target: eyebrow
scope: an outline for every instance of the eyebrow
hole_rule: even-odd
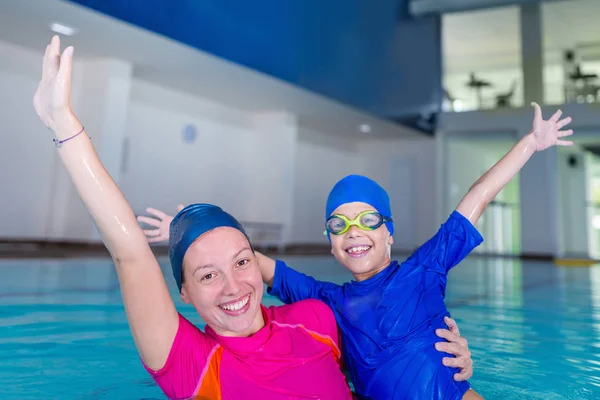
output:
[[[194,275],[197,271],[208,268],[215,267],[215,265],[211,263],[212,264],[208,264],[201,266],[196,267],[193,272],[192,275]],[[234,255],[233,259],[237,258],[241,254],[245,251],[250,251],[252,250],[248,247],[244,247],[244,248]]]
[[[239,257],[239,255],[245,251],[251,251],[251,249],[249,247],[245,247],[239,251],[233,258],[234,259],[238,257]]]
[[[194,275],[197,271],[208,268],[216,266],[213,264],[207,264],[205,265],[196,267],[193,272],[192,275]]]

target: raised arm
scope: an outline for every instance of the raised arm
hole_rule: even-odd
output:
[[[71,78],[73,47],[67,47],[61,57],[59,37],[54,36],[44,55],[42,78],[34,98],[35,109],[43,122],[53,133],[56,140],[64,142],[56,149],[78,193],[99,230],[103,241],[114,260],[120,283],[125,309],[134,340],[142,358],[148,367],[159,370],[165,363],[178,328],[178,315],[159,266],[129,205],[117,186],[101,163],[86,132],[72,111],[71,102]]]
[[[560,140],[561,138],[572,135],[573,130],[560,130],[572,121],[570,117],[560,120],[562,113],[560,109],[547,121],[543,120],[541,108],[537,103],[532,103],[535,110],[532,130],[516,144],[506,155],[473,184],[458,206],[456,211],[468,218],[472,224],[476,223],[487,206],[520,170],[536,151],[541,151],[555,145],[566,146],[574,145],[571,141]]]

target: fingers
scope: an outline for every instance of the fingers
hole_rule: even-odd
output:
[[[471,357],[471,353],[467,344],[467,339],[457,336],[455,340],[448,342],[437,342],[435,345],[436,350],[446,353],[451,354],[458,357]],[[450,334],[454,335],[453,333]]]
[[[558,129],[562,129],[565,126],[572,122],[572,118],[570,117],[566,117],[568,118],[564,118],[564,119],[557,122],[557,127]]]
[[[556,144],[560,146],[573,146],[574,143],[572,141],[558,140]]]
[[[177,207],[177,212],[179,212],[184,208],[186,207],[182,204],[179,204]]]
[[[435,334],[439,337],[451,342],[455,341],[459,337],[456,334],[446,329],[436,329]]]
[[[542,112],[541,108],[537,103],[533,102],[531,104],[534,108],[534,120],[541,120],[542,118]]]
[[[151,226],[157,227],[157,228],[161,226],[161,221],[156,219],[144,216],[138,216],[137,219],[139,222],[144,223]]]
[[[157,243],[162,242],[168,240],[161,236],[157,236],[159,237],[148,237],[147,239],[148,243]]]
[[[436,342],[435,347],[438,351],[445,352],[458,356],[465,356],[470,354],[470,351],[468,349],[468,343],[466,339],[462,337],[457,336],[449,331],[446,331],[447,338],[448,342]]]
[[[461,369],[467,368],[470,363],[469,360],[470,359],[451,357],[445,357],[442,359],[442,363],[444,366],[457,368],[463,370]]]
[[[159,229],[154,229],[152,230],[143,230],[143,232],[146,236],[151,237],[155,237],[160,235],[161,233]]]
[[[435,346],[436,350],[457,356],[461,356],[466,352],[468,352],[468,350],[461,348],[457,343],[453,342],[447,343],[449,342],[439,342],[435,344]]]
[[[454,376],[453,376],[455,381],[465,381],[471,378],[472,374],[472,370],[471,368],[463,370],[459,373],[454,374]]]
[[[48,48],[46,64],[46,68],[45,72],[48,78],[52,78],[56,77],[59,69],[60,57],[60,40],[56,34],[52,39],[50,44]]]
[[[466,348],[468,348],[468,344],[467,339],[464,338],[455,333],[448,330],[442,329],[437,329],[436,331],[436,335],[452,343],[456,343],[460,346],[462,346]],[[439,342],[442,343],[444,342]]]
[[[47,75],[49,61],[49,57],[48,57],[50,45],[47,45],[45,51],[43,58],[42,65],[42,78]]]
[[[459,373],[454,374],[454,379],[457,381],[461,381],[468,380],[472,375],[472,361],[470,352],[468,349],[468,344],[466,339],[451,331],[443,329],[437,329],[436,334],[440,337],[444,338],[450,342],[439,342],[435,344],[435,347],[438,351],[447,353],[452,355],[455,357],[444,357],[442,360],[443,365],[460,369]],[[450,326],[455,323],[452,319],[448,318],[445,323]]]
[[[57,73],[57,77],[59,81],[70,85],[71,80],[72,62],[74,49],[71,45],[64,50],[64,51],[60,59],[60,65]]]
[[[445,317],[444,320],[450,331],[459,336],[460,336],[460,332],[455,320],[449,317]]]
[[[562,109],[561,111],[560,109],[556,111],[548,121],[557,122],[562,114]]]
[[[473,373],[473,361],[469,358],[462,358],[444,357],[442,360],[442,364],[445,366],[459,369],[461,371],[453,375],[456,381],[461,381],[470,379]]]
[[[168,218],[167,214],[159,210],[152,208],[151,209],[150,207],[146,209],[146,212],[155,216],[158,218],[162,219],[161,220],[166,218],[167,216]]]
[[[558,131],[558,135],[557,135],[559,138],[569,136],[573,134],[573,130],[571,129],[563,131]]]
[[[56,50],[56,52],[58,52],[60,48],[60,37],[57,35],[53,35],[52,39],[51,40],[50,46]]]
[[[471,356],[469,351],[463,348],[465,355],[458,355],[454,357],[444,357],[442,360],[442,364],[445,366],[460,369],[459,373],[454,374],[454,380],[459,381],[468,380],[472,375],[473,370],[472,367],[472,361]],[[436,349],[455,355],[459,353],[453,353],[457,348],[454,343],[436,343]]]

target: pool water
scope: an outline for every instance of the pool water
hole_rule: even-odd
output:
[[[471,257],[467,259],[450,273],[447,294],[447,304],[464,337],[468,339],[474,362],[474,376],[470,381],[473,387],[487,399],[600,399],[600,267],[560,268],[548,263],[523,262],[507,259],[487,259]],[[0,400],[46,399],[165,399],[141,365],[126,321],[114,267],[108,258],[64,260],[1,260],[0,266]],[[351,277],[330,257],[282,257],[295,268],[324,280],[343,282]],[[193,308],[179,301],[166,258],[161,263],[179,310],[193,322],[203,325]],[[265,294],[264,305],[280,304],[277,299]]]

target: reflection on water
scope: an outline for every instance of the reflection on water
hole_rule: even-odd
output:
[[[475,372],[471,382],[474,388],[488,399],[599,399],[600,393],[600,268],[558,268],[548,263],[529,263],[507,259],[487,259],[472,257],[450,272],[447,294],[447,303],[464,336],[468,339],[475,365]],[[115,272],[111,263],[103,259],[96,260],[0,261],[0,382],[11,382],[0,386],[0,398],[8,400],[33,398],[82,399],[96,398],[119,399],[157,399],[163,396],[141,366],[126,322]],[[295,268],[323,279],[340,283],[351,277],[329,257],[285,257]],[[163,269],[179,308],[184,315],[201,326],[202,322],[191,307],[181,304],[167,262],[163,260]],[[266,294],[264,304],[278,304],[277,300]]]

